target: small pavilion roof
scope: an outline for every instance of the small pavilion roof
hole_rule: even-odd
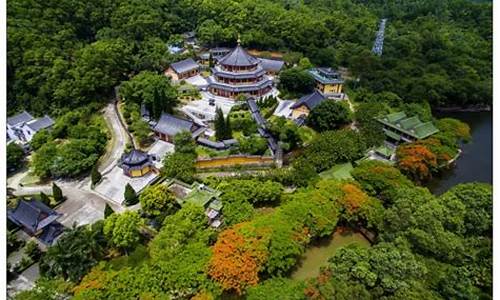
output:
[[[141,150],[135,149],[127,153],[122,154],[122,158],[121,162],[124,164],[131,166],[141,165],[147,162],[149,162],[149,155]]]
[[[195,69],[199,68],[199,65],[191,58],[187,58],[189,59],[182,60],[171,64],[170,67],[177,73],[183,73]]]
[[[254,57],[249,54],[239,45],[219,60],[219,63],[224,65],[237,66],[251,66],[255,65],[259,62],[257,58]]]
[[[323,84],[340,84],[344,82],[339,73],[334,70],[330,68],[313,68],[308,71],[314,78],[317,82],[318,81]]]
[[[293,105],[290,107],[293,109],[299,108],[300,106],[304,105],[310,110],[312,110],[318,105],[322,102],[327,99],[322,93],[316,90],[313,93],[306,95],[302,97]]]
[[[7,118],[7,124],[13,126],[22,123],[28,122],[34,120],[33,116],[28,113],[29,112],[24,111],[20,113],[11,117]]]

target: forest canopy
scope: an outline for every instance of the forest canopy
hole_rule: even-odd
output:
[[[12,113],[24,109],[40,114],[49,110],[58,114],[59,110],[109,100],[115,86],[142,71],[161,72],[177,57],[168,53],[167,42],[178,39],[180,33],[192,30],[196,31],[199,41],[206,46],[233,46],[239,33],[244,47],[286,52],[288,58],[308,57],[313,64],[337,67],[347,67],[355,80],[347,84],[353,89],[364,88],[375,93],[383,91],[394,93],[406,101],[419,102],[426,100],[434,106],[450,106],[491,104],[492,86],[492,2],[476,2],[461,0],[434,1],[430,0],[392,1],[328,1],[324,0],[294,1],[245,0],[241,1],[222,0],[88,1],[70,0],[37,2],[32,0],[13,0],[7,2],[8,14],[8,112]],[[370,53],[381,16],[388,18],[383,56],[379,57]]]

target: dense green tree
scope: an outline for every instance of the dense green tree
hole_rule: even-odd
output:
[[[176,178],[180,180],[185,182],[190,183],[194,181],[194,176],[196,172],[195,163],[195,157],[189,153],[184,153],[177,152],[167,155],[164,159],[164,163],[162,169],[162,174],[170,178]]]
[[[230,201],[223,201],[223,208],[224,222],[227,226],[231,226],[239,223],[251,220],[255,212],[253,207],[251,203],[245,201],[234,199],[230,199]],[[224,199],[231,196],[230,194],[224,197]]]
[[[131,206],[129,205],[134,205],[138,203],[139,201],[138,197],[135,190],[134,189],[128,182],[126,186],[125,185],[124,196],[125,204]]]
[[[15,295],[14,299],[19,300],[35,300],[39,299],[56,300],[64,298],[70,297],[73,284],[61,278],[50,279],[42,276],[35,282],[36,286],[32,289],[23,291]]]
[[[164,214],[172,214],[176,209],[176,202],[175,197],[170,190],[168,190],[167,186],[162,184],[147,187],[144,191],[140,194],[139,199],[143,211],[149,215],[154,216],[158,216]]]
[[[362,103],[357,106],[355,111],[354,118],[357,123],[361,133],[368,146],[380,146],[385,139],[385,135],[382,129],[382,125],[375,119],[385,115],[389,113],[389,108],[387,104],[383,102],[365,102],[367,103]]]
[[[101,173],[98,170],[97,165],[94,165],[91,172],[91,179],[92,185],[95,185],[101,181],[102,177]]]
[[[15,143],[10,143],[7,147],[7,166],[8,172],[11,172],[16,170],[22,167],[24,163],[24,151],[21,146]]]
[[[174,136],[175,152],[187,154],[195,155],[196,151],[196,144],[190,132],[186,131],[184,131],[179,133]]]
[[[141,238],[140,231],[143,221],[140,217],[137,212],[130,211],[126,211],[119,214],[113,214],[106,219],[105,218],[103,231],[108,240],[115,246],[126,250],[132,248],[137,245]]]
[[[35,151],[37,150],[51,139],[51,135],[49,131],[45,129],[41,129],[43,130],[38,131],[32,138],[30,142],[30,147]]]
[[[42,275],[53,277],[59,276],[63,278],[75,282],[79,280],[89,271],[92,266],[96,265],[99,260],[103,258],[104,252],[102,245],[102,241],[103,237],[101,232],[93,230],[87,226],[82,226],[67,230],[58,240],[55,245],[49,247],[47,252],[42,257],[40,261],[40,271]]]
[[[305,70],[298,68],[292,68],[280,72],[280,79],[279,88],[289,93],[296,95],[301,95],[309,93],[313,91],[315,84],[313,77]]]
[[[110,216],[110,215],[114,213],[114,211],[108,203],[106,203],[105,206],[104,213],[104,217],[106,218]]]
[[[51,203],[50,199],[45,193],[41,192],[40,193],[40,198],[41,202],[50,207],[50,201]]]
[[[218,141],[226,139],[227,133],[226,124],[223,113],[221,108],[217,107],[216,110],[216,114],[214,122],[214,126],[216,135],[216,138]]]
[[[60,187],[54,182],[52,185],[52,195],[55,201],[56,202],[58,203],[63,201],[65,200],[65,196],[64,196]]]
[[[135,76],[130,80],[123,83],[120,87],[120,96],[127,102],[140,104],[144,104],[151,114],[153,118],[158,119],[161,115],[162,112],[172,113],[177,103],[177,93],[175,88],[171,84],[169,78],[163,75],[148,71],[143,71]]]
[[[305,300],[306,296],[304,292],[306,285],[302,282],[297,282],[290,279],[282,278],[273,278],[263,282],[257,286],[249,288],[247,292],[247,299],[252,300],[258,300],[260,299],[265,300],[278,299],[301,300]]]
[[[315,137],[309,145],[305,149],[302,156],[298,159],[305,159],[310,164],[319,172],[328,169],[338,162],[344,162],[357,160],[363,156],[367,146],[361,134],[353,130],[343,129],[345,130],[333,131],[326,131]]]
[[[334,101],[325,101],[321,103],[311,111],[307,118],[307,122],[311,127],[320,132],[336,129],[349,123],[352,119],[351,112],[348,105],[345,103]]]

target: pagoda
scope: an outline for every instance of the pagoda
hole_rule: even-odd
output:
[[[266,75],[266,71],[262,66],[260,60],[248,54],[240,45],[240,41],[238,39],[238,45],[231,51],[219,59],[217,63],[212,69],[212,74],[208,79],[208,91],[214,95],[234,99],[243,94],[259,97],[267,93],[272,89],[273,81]]]

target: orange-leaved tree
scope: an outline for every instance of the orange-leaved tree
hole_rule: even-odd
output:
[[[398,161],[397,165],[400,170],[404,173],[408,175],[417,181],[421,181],[429,179],[432,177],[432,172],[437,166],[437,158],[435,154],[429,150],[426,146],[419,144],[414,143],[412,144],[405,144],[398,147],[397,152]]]
[[[264,241],[258,238],[245,236],[240,229],[247,223],[240,223],[220,233],[220,234],[213,248],[213,254],[208,267],[208,274],[222,286],[223,290],[230,291],[234,291],[238,294],[241,295],[247,287],[256,285],[259,281],[258,275],[263,266],[266,261],[267,253],[265,245],[263,245]]]

